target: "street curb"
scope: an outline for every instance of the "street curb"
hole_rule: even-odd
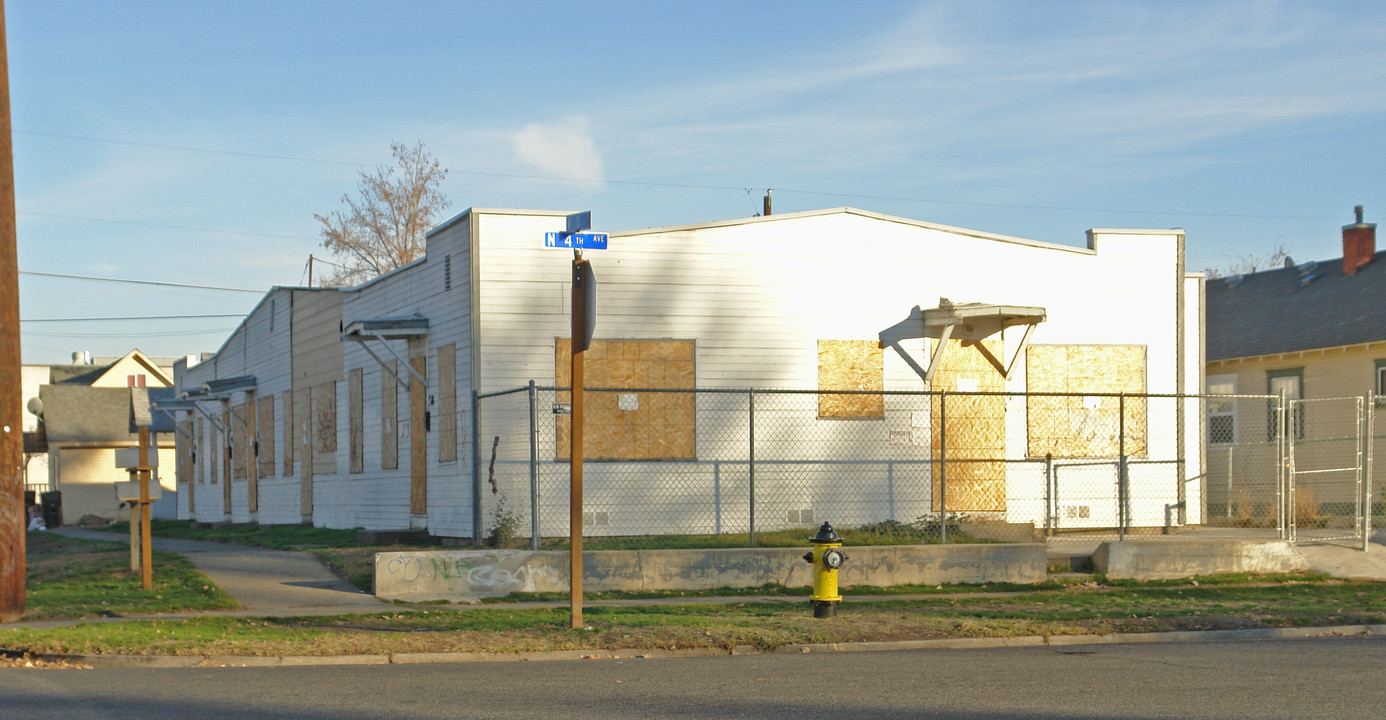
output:
[[[1264,628],[1206,631],[1179,631],[1148,633],[1115,633],[1100,635],[1076,635],[964,638],[846,643],[790,644],[767,651],[744,645],[727,648],[574,650],[515,653],[400,653],[384,655],[286,656],[241,656],[75,655],[43,654],[35,656],[48,661],[65,661],[102,669],[123,668],[254,667],[269,667],[547,661],[651,659],[713,657],[732,655],[834,653],[915,650],[974,649],[1044,646],[1059,647],[1111,644],[1199,642],[1226,640],[1279,639],[1386,635],[1386,623],[1294,628]]]

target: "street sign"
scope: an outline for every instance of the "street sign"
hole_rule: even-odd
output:
[[[545,232],[545,247],[556,248],[607,249],[608,243],[608,235],[604,233],[585,233]]]
[[[572,214],[566,216],[566,231],[569,233],[578,233],[591,228],[591,211],[586,211]]]

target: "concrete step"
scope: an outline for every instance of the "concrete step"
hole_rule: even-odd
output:
[[[1050,554],[1047,558],[1047,567],[1050,577],[1056,574],[1069,573],[1091,574],[1094,569],[1093,557],[1089,554]]]

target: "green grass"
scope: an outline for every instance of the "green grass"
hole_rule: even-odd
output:
[[[1386,622],[1386,583],[1326,580],[1308,576],[1247,577],[1245,584],[1230,576],[1180,585],[1071,585],[1000,596],[905,598],[855,602],[850,592],[834,620],[813,620],[807,603],[749,601],[721,604],[691,602],[677,605],[589,606],[584,609],[585,630],[571,630],[567,608],[516,609],[512,607],[400,609],[380,614],[267,619],[207,617],[178,621],[132,621],[46,630],[0,630],[0,646],[9,651],[41,653],[106,653],[307,655],[407,652],[513,652],[674,648],[728,648],[747,645],[765,650],[789,644],[946,638],[1313,626]]]
[[[151,520],[151,534],[155,537],[201,540],[234,543],[273,549],[293,549],[323,547],[359,547],[356,530],[331,529],[290,525],[233,524],[202,526],[196,526],[186,521],[162,520]],[[121,522],[98,528],[116,533],[129,534],[128,523]],[[436,545],[438,541],[434,540],[430,544]]]
[[[129,543],[90,541],[50,533],[36,532],[26,536],[26,619],[62,618],[160,613],[236,608],[236,603],[193,567],[192,563],[181,555],[154,551],[152,563],[153,590],[142,589],[140,575],[130,570]]]

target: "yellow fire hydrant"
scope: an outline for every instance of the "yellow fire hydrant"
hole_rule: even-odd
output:
[[[828,522],[823,522],[816,535],[809,539],[813,546],[813,550],[803,556],[804,560],[814,566],[813,592],[811,598],[813,605],[813,614],[815,618],[829,618],[835,616],[837,607],[842,599],[838,589],[838,570],[848,558],[841,550],[842,541]]]

